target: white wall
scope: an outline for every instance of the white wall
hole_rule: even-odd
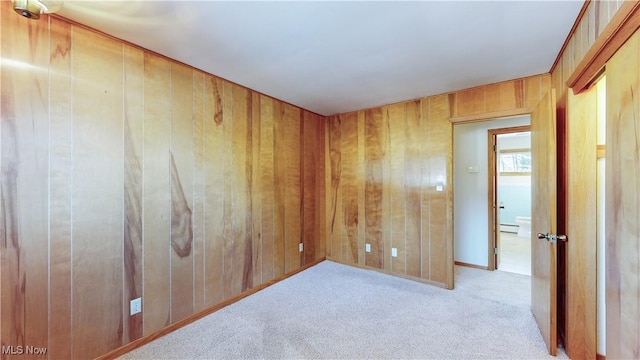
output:
[[[518,117],[458,125],[454,125],[454,152],[453,156],[454,198],[454,257],[455,261],[482,266],[488,266],[488,160],[487,145],[488,129],[494,129],[520,126],[531,124],[529,115]],[[468,167],[478,167],[478,172],[468,172]]]

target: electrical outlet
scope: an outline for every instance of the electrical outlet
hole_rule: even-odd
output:
[[[135,299],[130,301],[130,315],[134,315],[140,313],[141,311],[142,304],[141,303],[141,298],[137,298]]]
[[[303,252],[303,243],[299,243],[299,252]]]
[[[392,257],[396,257],[398,256],[397,249],[398,248],[393,248],[392,247],[391,252]]]
[[[369,243],[365,244],[365,251],[369,253],[370,251],[371,253],[371,244],[367,244]]]

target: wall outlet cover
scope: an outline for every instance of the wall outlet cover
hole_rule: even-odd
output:
[[[397,249],[398,248],[393,248],[392,247],[391,252],[392,257],[396,257],[398,256]]]
[[[365,251],[367,252],[371,252],[371,244],[367,244],[369,243],[365,244]]]
[[[299,252],[303,252],[303,243],[299,243]]]
[[[130,315],[134,315],[140,313],[142,305],[141,304],[141,298],[137,298],[130,301]]]

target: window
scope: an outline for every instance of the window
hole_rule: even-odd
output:
[[[510,149],[508,150],[500,150],[499,163],[499,167],[500,175],[531,175],[531,154],[530,149]]]

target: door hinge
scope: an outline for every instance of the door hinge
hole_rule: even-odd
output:
[[[498,248],[496,248],[498,247],[494,248],[494,255],[498,255]]]
[[[493,151],[496,152],[497,150],[497,145],[495,144],[493,144]]]

